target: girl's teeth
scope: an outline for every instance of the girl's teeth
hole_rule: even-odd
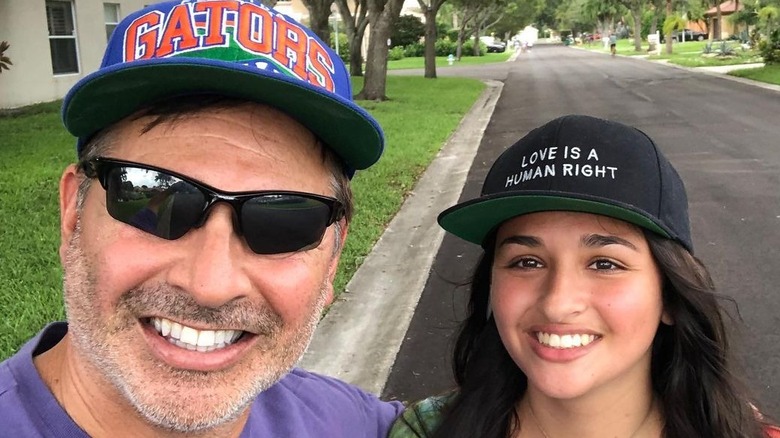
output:
[[[536,336],[539,343],[552,348],[564,349],[575,348],[588,345],[595,340],[596,336],[588,334],[568,334],[562,335],[537,332]]]

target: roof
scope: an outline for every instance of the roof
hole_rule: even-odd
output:
[[[721,15],[728,15],[733,13],[737,10],[741,10],[744,8],[744,4],[738,0],[728,0],[724,2],[720,3]],[[712,16],[717,15],[717,7],[712,7],[703,14],[706,16]]]

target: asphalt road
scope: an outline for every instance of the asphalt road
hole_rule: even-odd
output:
[[[769,415],[780,417],[780,280],[780,93],[716,76],[636,59],[617,57],[559,46],[537,46],[529,53],[521,54],[516,61],[490,66],[439,69],[439,76],[461,75],[502,81],[505,85],[469,173],[460,200],[476,197],[492,159],[531,129],[563,114],[582,113],[615,120],[639,127],[653,137],[684,178],[688,190],[694,243],[697,256],[705,261],[722,292],[735,298],[742,318],[735,344],[750,387],[755,390]],[[466,283],[479,252],[477,248],[447,234],[442,243],[408,331],[382,394],[384,398],[412,400],[445,391],[453,386],[449,361],[454,332],[465,311]],[[417,70],[400,74],[421,74]]]

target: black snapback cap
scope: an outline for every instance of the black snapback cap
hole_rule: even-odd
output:
[[[689,224],[687,196],[680,176],[650,138],[640,130],[620,123],[582,115],[568,115],[551,121],[527,134],[498,157],[486,177],[480,197],[453,206],[439,215],[438,222],[447,231],[468,241],[483,245],[498,226],[507,220],[520,215],[545,211],[571,211],[598,214],[626,221],[678,242],[693,253]]]

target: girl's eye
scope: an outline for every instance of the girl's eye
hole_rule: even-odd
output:
[[[521,258],[516,260],[512,263],[512,266],[523,269],[535,269],[540,268],[544,265],[538,260],[530,257]]]
[[[605,270],[609,271],[622,269],[623,267],[614,262],[606,259],[600,259],[593,262],[589,267],[596,270]]]

